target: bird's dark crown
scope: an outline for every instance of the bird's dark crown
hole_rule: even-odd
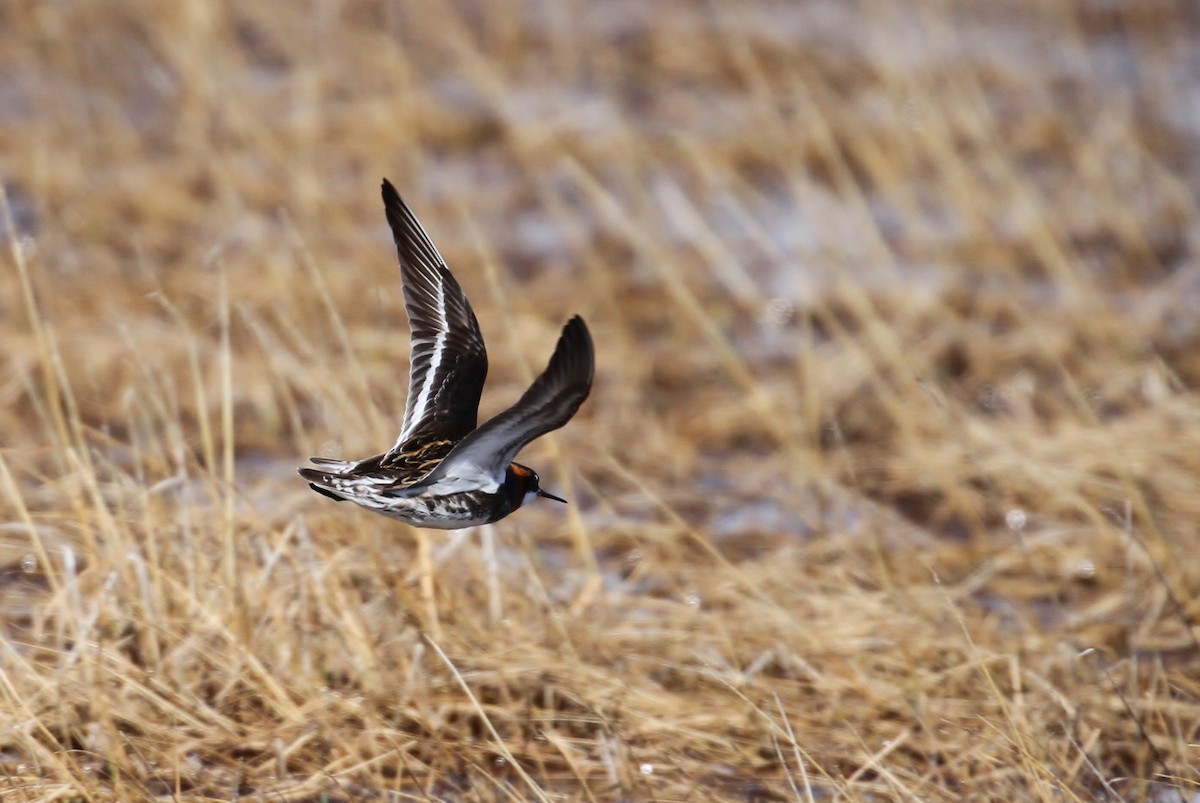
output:
[[[532,496],[539,496],[566,503],[564,499],[548,493],[540,488],[540,478],[533,469],[513,461],[506,470],[504,487],[515,510]]]
[[[514,499],[515,505],[519,506],[524,500],[525,495],[530,492],[537,492],[540,488],[540,477],[533,469],[513,461],[506,470],[505,483],[506,488]]]

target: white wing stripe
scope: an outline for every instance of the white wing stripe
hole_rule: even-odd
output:
[[[449,329],[449,324],[446,314],[445,284],[434,270],[434,275],[438,277],[437,286],[438,293],[436,307],[440,320],[440,326],[435,338],[429,366],[420,381],[420,391],[413,405],[411,413],[397,440],[397,447],[405,442],[416,425],[423,420],[432,392],[445,349],[445,342]]]

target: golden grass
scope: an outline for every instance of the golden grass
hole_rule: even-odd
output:
[[[14,3],[0,10],[0,158],[5,240],[0,281],[0,787],[4,800],[995,800],[1192,799],[1199,762],[1200,278],[1195,261],[1197,102],[1188,54],[1200,24],[1185,2],[686,4]],[[571,506],[535,505],[480,534],[424,533],[311,494],[293,470],[310,455],[363,456],[391,441],[402,409],[408,343],[398,278],[376,188],[385,174],[409,197],[473,299],[493,356],[483,415],[508,405],[547,358],[560,323],[577,311],[593,326],[599,361],[595,391],[576,421],[523,456]]]

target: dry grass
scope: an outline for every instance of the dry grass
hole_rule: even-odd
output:
[[[146,3],[108,1],[0,5],[0,167],[7,235],[0,273],[0,785],[4,800],[999,800],[1194,799],[1200,774],[1200,528],[1200,310],[1197,13],[1187,2],[685,4]],[[398,278],[376,188],[385,174],[411,199],[471,295],[493,352],[484,415],[511,402],[547,357],[559,325],[577,311],[592,324],[600,358],[594,395],[571,426],[524,453],[571,506],[535,505],[482,534],[425,534],[311,494],[293,471],[308,455],[362,456],[391,440],[403,405],[407,342]]]

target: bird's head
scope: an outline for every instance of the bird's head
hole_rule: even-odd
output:
[[[513,462],[509,466],[506,472],[505,485],[513,502],[514,509],[519,507],[537,497],[541,497],[557,501],[566,504],[566,500],[542,490],[539,485],[540,479],[537,473],[529,467]]]

